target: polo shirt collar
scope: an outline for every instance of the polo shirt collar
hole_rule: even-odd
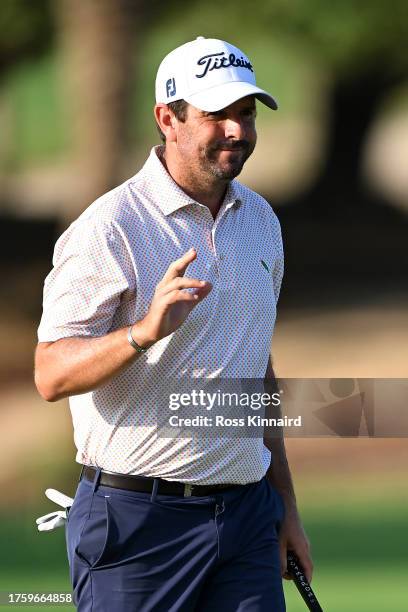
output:
[[[158,156],[161,147],[160,145],[152,148],[150,155],[146,162],[144,167],[152,183],[152,187],[155,193],[155,202],[161,210],[166,216],[186,206],[198,203],[181,189],[168,173]],[[223,203],[220,208],[227,210],[233,206],[237,206],[241,205],[242,201],[238,182],[234,180],[229,183]]]

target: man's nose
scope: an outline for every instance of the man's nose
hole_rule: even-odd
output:
[[[239,118],[228,118],[225,122],[224,128],[225,132],[225,138],[233,138],[237,140],[245,139],[246,131],[245,126],[243,121]]]

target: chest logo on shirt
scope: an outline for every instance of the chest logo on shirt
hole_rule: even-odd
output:
[[[262,265],[268,273],[270,272],[269,268],[267,264],[264,260],[260,260],[260,261]]]

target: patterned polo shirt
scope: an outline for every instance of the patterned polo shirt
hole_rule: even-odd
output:
[[[56,242],[52,269],[45,281],[42,319],[38,331],[39,342],[47,342],[69,337],[98,337],[142,319],[146,315],[155,290],[170,264],[194,246],[198,257],[187,268],[186,276],[210,281],[214,289],[193,310],[180,328],[154,345],[127,368],[95,391],[69,397],[78,463],[96,466],[110,472],[158,477],[194,484],[245,483],[261,480],[270,464],[270,454],[260,437],[231,439],[211,435],[207,437],[167,438],[159,436],[152,414],[152,395],[168,391],[167,380],[183,376],[195,378],[263,378],[267,367],[276,315],[276,308],[283,272],[283,253],[280,225],[269,204],[260,196],[235,180],[231,181],[215,221],[207,207],[191,199],[173,180],[160,161],[156,147],[139,173],[92,203]]]

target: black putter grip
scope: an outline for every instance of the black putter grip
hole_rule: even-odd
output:
[[[304,574],[304,572],[299,560],[295,554],[290,551],[287,555],[287,572],[292,578],[297,588],[308,608],[312,612],[323,612],[323,611],[311,587]]]

